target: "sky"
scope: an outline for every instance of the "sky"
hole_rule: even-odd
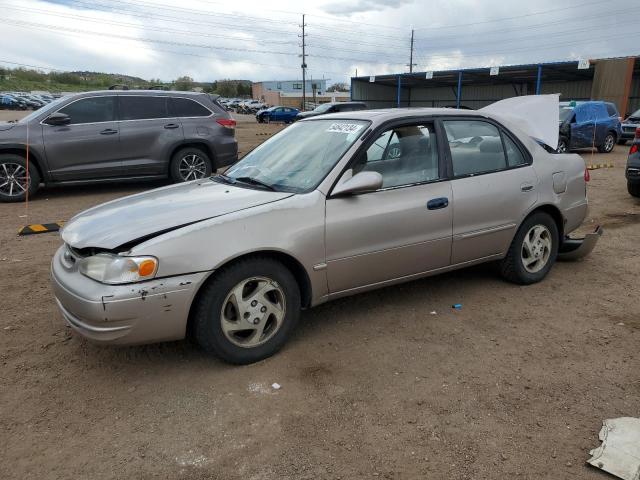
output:
[[[167,81],[186,75],[203,82],[229,78],[255,81],[301,79],[301,25],[304,12],[308,77],[328,79],[328,83],[349,82],[349,77],[405,72],[409,69],[411,33],[414,29],[413,69],[417,72],[435,70],[633,55],[640,54],[640,33],[634,25],[640,11],[640,0],[539,0],[535,1],[477,0],[244,0],[228,1],[194,0],[0,0],[0,65],[11,67],[26,65],[43,69],[82,70],[124,74]]]

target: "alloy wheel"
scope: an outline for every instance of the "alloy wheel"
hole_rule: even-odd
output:
[[[552,237],[548,228],[543,225],[535,225],[528,231],[523,240],[521,255],[523,266],[530,273],[536,273],[543,269],[547,264],[551,254],[552,248]]]
[[[196,154],[187,154],[180,160],[179,169],[179,173],[183,181],[195,180],[203,178],[206,174],[206,163],[203,158]]]
[[[615,143],[615,139],[612,135],[608,135],[605,139],[604,145],[604,149],[607,153],[613,150]]]
[[[277,282],[265,277],[252,277],[239,283],[232,289],[223,302],[220,318],[222,330],[227,339],[236,346],[247,348],[257,347],[269,341],[279,330],[282,326],[286,311],[285,296],[283,289]]]
[[[28,184],[26,168],[21,165],[16,163],[3,163],[0,167],[0,193],[6,196],[11,197],[22,195],[27,190]]]

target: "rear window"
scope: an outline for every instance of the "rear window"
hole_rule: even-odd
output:
[[[179,98],[173,97],[171,100],[171,113],[177,117],[208,117],[212,112],[199,103],[193,100],[185,98]]]
[[[119,96],[120,108],[119,115],[121,120],[131,120],[152,119],[169,118],[167,103],[167,97],[141,96]]]
[[[613,116],[617,117],[618,116],[618,112],[616,106],[610,103],[606,103],[606,108],[609,115],[609,116]]]

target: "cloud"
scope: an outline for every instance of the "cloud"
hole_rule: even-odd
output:
[[[341,2],[331,3],[325,6],[324,9],[327,13],[337,15],[351,15],[357,13],[361,13],[374,11],[375,12],[386,9],[392,8],[396,9],[414,2],[414,0],[356,0],[351,2]]]

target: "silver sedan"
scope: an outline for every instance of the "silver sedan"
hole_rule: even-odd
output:
[[[395,109],[326,115],[300,121],[266,141],[222,175],[149,191],[100,205],[75,216],[62,231],[63,244],[52,261],[52,282],[57,302],[68,326],[96,343],[135,344],[181,339],[191,334],[203,348],[232,363],[250,363],[272,355],[283,346],[297,324],[301,310],[340,297],[490,261],[498,262],[504,279],[526,285],[544,279],[561,251],[579,251],[583,246],[567,236],[582,223],[587,211],[585,162],[576,154],[551,154],[516,123],[495,113],[442,109]],[[556,118],[550,120],[557,134]]]

